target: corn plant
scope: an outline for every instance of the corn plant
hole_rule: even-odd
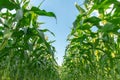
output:
[[[47,29],[42,29],[40,28],[41,22],[38,21],[38,17],[41,16],[45,16],[52,17],[56,18],[55,14],[51,12],[46,12],[45,10],[41,10],[39,7],[33,6],[29,6],[30,0],[0,0],[0,80],[59,80],[59,75],[57,69],[58,67],[54,57],[55,48],[51,45],[51,42],[46,39],[45,36],[45,32],[49,32],[53,34],[52,32],[51,32]]]
[[[80,12],[73,24],[73,27],[71,32],[69,36],[68,37],[69,44],[66,48],[66,50],[64,58],[64,62],[62,68],[62,72],[61,76],[62,80],[119,80],[120,78],[120,11],[119,7],[120,3],[118,0],[85,0],[84,5],[84,7],[79,6],[77,3],[75,5],[79,12]],[[95,29],[96,27],[96,31]]]

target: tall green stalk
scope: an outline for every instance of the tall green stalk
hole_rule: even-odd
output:
[[[85,8],[83,8],[76,3],[76,7],[80,12],[80,13],[76,18],[76,19],[73,24],[73,28],[68,38],[69,44],[66,49],[66,54],[64,58],[64,60],[62,72],[62,80],[119,80],[120,78],[120,72],[119,74],[120,66],[120,58],[119,60],[120,52],[120,40],[119,33],[120,23],[120,19],[119,17],[120,11],[118,7],[119,3],[117,0],[85,0],[84,7]],[[95,29],[96,27],[96,31]]]
[[[39,21],[38,23],[38,17],[41,16],[45,16],[52,17],[56,18],[55,14],[51,12],[47,12],[44,10],[42,10],[37,7],[33,6],[29,6],[29,4],[30,0],[7,0],[5,1],[1,1],[0,4],[0,47],[0,80],[60,80],[59,75],[57,70],[58,66],[54,58],[55,49],[51,44],[45,37],[44,33],[50,31],[46,29],[43,30],[38,27],[41,25]],[[6,12],[2,12],[3,9],[6,9],[6,11],[4,10]],[[14,10],[13,12],[9,12],[12,10]]]

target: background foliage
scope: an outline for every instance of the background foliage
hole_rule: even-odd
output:
[[[40,29],[40,26],[42,23],[38,21],[38,17],[41,16],[45,16],[52,17],[56,18],[55,14],[51,12],[46,12],[45,10],[41,10],[39,7],[41,6],[35,7],[37,6],[31,6],[29,5],[30,1],[28,0],[1,0],[0,3],[0,46],[0,80],[41,80],[39,79],[46,80],[59,80],[59,75],[57,69],[58,66],[54,58],[54,55],[55,49],[51,44],[52,42],[48,40],[46,36],[43,34],[46,32],[50,32],[54,37],[54,34],[47,29]]]
[[[120,78],[120,35],[119,36],[120,28],[120,14],[119,12],[120,10],[118,6],[120,5],[120,2],[116,0],[85,0],[83,8],[76,3],[75,5],[78,10],[80,13],[76,18],[76,19],[73,24],[73,28],[69,36],[68,37],[69,44],[66,49],[66,53],[64,59],[64,61],[62,69],[62,80],[119,80]],[[97,16],[96,14],[97,12]]]

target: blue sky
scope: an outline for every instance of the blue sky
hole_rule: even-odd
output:
[[[72,24],[78,14],[78,12],[74,5],[75,2],[78,2],[78,4],[82,4],[83,2],[83,0],[47,0],[41,5],[41,9],[45,9],[43,10],[54,12],[57,17],[57,24],[56,21],[54,18],[46,17],[40,17],[40,19],[39,20],[43,22],[45,22],[45,24],[41,25],[41,28],[46,28],[53,32],[55,35],[55,36],[54,38],[51,34],[47,34],[50,40],[56,40],[53,44],[53,45],[56,49],[56,51],[55,56],[57,61],[60,66],[63,61],[63,57],[65,53],[64,54],[65,50],[66,45],[67,47],[68,42],[66,41],[67,39],[67,37],[71,30]],[[32,0],[32,4],[37,5],[35,6],[39,5],[39,3],[43,0]]]

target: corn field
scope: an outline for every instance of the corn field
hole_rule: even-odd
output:
[[[120,5],[120,1],[116,0],[85,0],[84,2],[84,6],[80,7],[79,3],[75,3],[75,6],[79,13],[76,17],[75,21],[73,22],[73,26],[69,35],[68,36],[67,40],[69,44],[66,47],[63,64],[60,67],[57,63],[54,55],[56,51],[54,46],[52,46],[52,41],[48,40],[45,34],[47,32],[54,36],[55,34],[49,30],[47,29],[41,29],[41,24],[44,24],[38,20],[39,16],[53,17],[53,18],[57,19],[56,15],[52,12],[47,12],[46,10],[42,10],[40,6],[30,6],[30,0],[0,0],[0,80],[120,80],[120,8],[119,10]]]

